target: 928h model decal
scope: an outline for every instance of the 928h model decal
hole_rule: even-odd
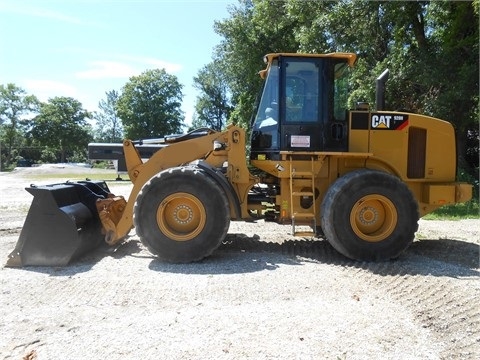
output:
[[[408,115],[404,114],[398,114],[376,113],[372,113],[371,116],[371,122],[370,122],[372,130],[401,130],[408,125]]]

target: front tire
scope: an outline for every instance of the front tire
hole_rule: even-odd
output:
[[[384,172],[366,169],[361,169],[347,174],[335,181],[326,193],[321,206],[321,222],[326,238],[335,249],[348,258],[361,261],[386,260],[398,257],[412,242],[418,227],[419,212],[416,200],[410,190],[399,178]]]
[[[161,172],[148,181],[143,187],[136,200],[134,208],[134,225],[142,243],[154,254],[163,261],[178,263],[184,263],[198,261],[210,255],[219,246],[226,235],[230,221],[230,213],[228,200],[224,192],[211,177],[202,170],[194,166],[173,168]]]

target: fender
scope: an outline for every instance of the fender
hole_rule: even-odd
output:
[[[226,195],[235,212],[231,217],[232,219],[239,220],[241,219],[241,209],[239,200],[237,195],[233,187],[222,172],[215,168],[209,164],[203,161],[198,161],[197,166],[203,170],[222,188]]]

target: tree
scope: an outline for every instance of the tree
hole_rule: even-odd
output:
[[[468,164],[472,168],[478,180],[478,163],[479,89],[479,22],[478,11],[474,11],[473,2],[436,2],[431,4],[430,19],[438,25],[432,30],[433,53],[434,67],[430,66],[430,72],[425,66],[424,73],[424,81],[427,85],[429,90],[423,97],[425,107],[434,115],[452,122],[456,128],[457,136],[457,148],[459,156],[459,163],[462,167]],[[471,135],[477,133],[477,142],[474,148],[469,147]],[[476,153],[474,163],[467,161],[472,156],[467,156],[473,149]]]
[[[117,103],[117,114],[122,120],[126,138],[136,139],[155,138],[164,135],[182,132],[184,116],[181,110],[181,103],[183,96],[181,91],[182,87],[176,76],[168,74],[164,69],[155,69],[153,70],[148,70],[138,76],[131,77],[127,83],[123,88]]]
[[[120,118],[117,114],[117,110],[116,108],[118,100],[120,96],[118,92],[114,90],[106,92],[106,99],[99,102],[99,106],[100,112],[95,112],[94,117],[97,122],[95,130],[95,140],[102,142],[120,142],[123,138],[123,130]]]
[[[0,85],[0,142],[6,145],[7,150],[6,165],[10,165],[12,154],[12,149],[16,146],[20,146],[24,139],[24,135],[28,119],[26,117],[30,114],[36,111],[38,105],[38,101],[36,97],[32,95],[27,95],[24,90],[11,83],[4,85]]]
[[[65,162],[68,155],[72,155],[77,151],[85,153],[89,143],[93,138],[91,134],[91,127],[86,120],[91,116],[88,112],[82,108],[82,104],[78,101],[72,98],[66,97],[56,97],[51,99],[46,103],[41,103],[39,115],[33,119],[31,133],[33,140],[41,145],[54,150],[60,152],[60,161]]]
[[[197,77],[194,77],[194,87],[201,91],[201,95],[197,97],[195,108],[196,114],[192,125],[196,128],[206,126],[218,131],[222,130],[227,121],[232,110],[227,97],[227,85],[219,68],[219,64],[214,61],[201,69],[198,73]]]

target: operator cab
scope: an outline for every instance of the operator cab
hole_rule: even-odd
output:
[[[252,126],[250,159],[255,160],[280,160],[280,151],[346,151],[348,146],[347,131],[347,112],[348,90],[350,69],[356,58],[355,54],[346,53],[322,54],[269,54],[264,57],[268,67],[259,74],[265,81],[262,94]]]

